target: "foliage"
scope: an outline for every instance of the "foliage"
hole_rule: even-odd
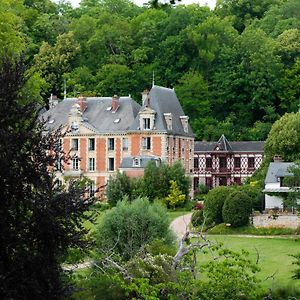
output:
[[[174,210],[176,206],[178,206],[182,205],[185,201],[185,196],[180,190],[176,182],[177,181],[171,180],[170,183],[171,187],[170,185],[169,195],[165,198],[166,204],[167,202],[168,207],[172,207]]]
[[[106,189],[106,194],[108,202],[111,206],[116,206],[117,202],[122,200],[126,195],[129,200],[131,199],[131,185],[129,177],[124,173],[117,172],[114,176],[115,177],[110,177]]]
[[[130,203],[128,201],[124,200],[117,203],[116,207],[106,213],[97,228],[97,236],[96,236],[99,253],[106,253],[113,250],[114,252],[119,254],[123,259],[128,260],[136,255],[142,246],[156,239],[163,239],[167,245],[173,243],[173,236],[169,228],[169,222],[166,216],[167,213],[165,208],[156,203],[151,204],[147,198],[139,198]]]
[[[294,273],[292,277],[294,279],[300,279],[300,253],[299,253],[295,255],[292,255],[292,257],[296,260],[292,263],[297,266],[297,269],[293,270],[293,274]]]
[[[198,211],[193,212],[191,219],[191,223],[193,226],[194,227],[198,227],[202,225],[206,225],[204,223],[204,210],[202,209],[200,210],[196,210]]]
[[[21,298],[25,299],[34,298],[60,299],[64,295],[66,282],[62,281],[61,259],[67,252],[70,247],[84,250],[88,244],[84,237],[85,231],[82,225],[82,221],[85,217],[84,213],[91,203],[89,199],[85,199],[83,191],[73,184],[66,190],[59,186],[54,174],[54,167],[58,159],[67,162],[68,156],[61,151],[59,140],[62,134],[58,131],[46,134],[43,126],[38,119],[36,109],[36,103],[24,96],[31,93],[20,92],[25,82],[23,62],[14,62],[4,59],[1,64],[0,71],[0,117],[1,121],[0,138],[0,187],[1,195],[0,218],[0,252],[1,259],[0,294],[3,299]]]
[[[223,224],[219,224],[212,228],[208,230],[209,235],[210,234],[223,235],[230,235],[235,234],[239,235],[243,234],[248,235],[271,236],[280,235],[298,235],[300,231],[299,229],[285,228],[280,227],[276,228],[277,227],[263,228],[257,228],[251,225],[234,228],[230,226],[226,226],[226,224],[222,223]]]
[[[220,259],[216,261],[211,261],[202,267],[202,269],[207,277],[207,279],[199,283],[197,295],[199,299],[237,299],[257,299],[260,292],[259,280],[257,279],[255,275],[259,270],[257,266],[248,258],[249,254],[245,251],[237,253],[227,249],[221,249],[218,254],[221,258],[224,257],[224,259]]]
[[[229,193],[231,192],[232,188],[223,186],[221,186],[213,189],[209,191],[207,195],[205,196],[204,205],[204,213],[207,217],[206,223],[208,224],[212,224],[213,223],[218,224],[223,222],[222,209],[225,201]]]
[[[248,194],[244,191],[235,190],[237,191],[232,191],[227,197],[224,203],[223,209],[222,210],[222,214],[224,222],[229,224],[233,227],[238,227],[246,225],[249,223],[249,219],[252,209],[252,204],[251,202],[252,200]]]
[[[300,144],[299,140],[300,134],[299,135],[300,123],[300,112],[295,113],[287,113],[277,121],[273,125],[266,141],[265,146],[265,153],[268,159],[272,159],[276,155],[282,156],[283,160],[288,161],[294,161],[300,158],[299,156],[300,150],[299,146]]]

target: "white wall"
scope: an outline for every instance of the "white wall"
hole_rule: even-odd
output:
[[[283,199],[281,197],[277,196],[271,196],[266,194],[265,197],[265,208],[267,209],[271,209],[275,207],[277,207],[282,209],[283,207]]]

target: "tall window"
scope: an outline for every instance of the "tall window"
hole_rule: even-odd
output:
[[[77,158],[73,158],[72,161],[72,169],[75,171],[79,169],[79,159]]]
[[[95,171],[95,158],[89,158],[89,170],[91,171]]]
[[[220,157],[219,160],[220,164],[220,168],[227,168],[227,161],[226,157]]]
[[[108,150],[114,150],[115,146],[114,148],[114,138],[108,138]]]
[[[78,139],[72,139],[72,150],[78,150]]]
[[[194,169],[198,169],[199,167],[199,159],[198,158],[194,158]]]
[[[128,149],[128,138],[123,138],[122,143],[122,147],[123,151],[127,151]]]
[[[241,161],[240,157],[234,157],[234,168],[240,168],[241,166]]]
[[[206,158],[206,168],[210,169],[211,167],[212,169],[212,158]]]
[[[150,150],[151,148],[151,138],[149,137],[143,137],[142,140],[142,148],[145,150]]]
[[[114,171],[114,158],[108,158],[108,171]]]
[[[148,129],[149,131],[150,127],[150,118],[143,118],[143,129],[147,130]]]
[[[95,149],[95,139],[93,138],[89,138],[88,141],[88,147],[89,151],[94,151]]]
[[[94,197],[95,195],[95,183],[92,181],[89,183],[88,190],[89,197]]]
[[[254,157],[248,157],[248,168],[252,168],[252,170],[255,166]]]

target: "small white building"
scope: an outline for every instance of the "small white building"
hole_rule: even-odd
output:
[[[265,194],[265,209],[271,209],[276,208],[283,209],[283,197],[280,197],[279,193],[285,193],[292,191],[290,188],[284,185],[283,179],[287,176],[292,176],[288,169],[296,164],[289,162],[280,162],[276,161],[270,163],[265,181],[265,188],[263,191]],[[271,195],[274,193],[278,193],[277,195]]]

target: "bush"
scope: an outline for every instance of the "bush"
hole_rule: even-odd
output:
[[[174,237],[169,227],[169,219],[166,217],[167,213],[167,209],[156,203],[151,204],[147,198],[138,198],[131,203],[125,200],[118,202],[116,207],[108,211],[103,217],[97,229],[97,240],[98,248],[101,253],[105,253],[113,248],[115,253],[120,255],[123,259],[127,260],[133,257],[140,249],[143,245],[151,243],[154,239],[160,239],[170,245],[174,241]]]
[[[248,194],[248,195],[251,199],[252,207],[254,210],[262,212],[264,208],[263,207],[264,193],[263,195],[261,187],[257,186],[245,185],[241,186],[240,185],[238,189]]]
[[[223,205],[228,194],[231,192],[232,188],[230,187],[221,186],[213,189],[209,191],[207,195],[205,196],[204,205],[204,212],[207,217],[206,222],[208,224],[213,224],[211,223],[219,224],[223,222],[222,213],[222,211]]]
[[[231,224],[232,227],[240,227],[248,224],[249,223],[249,219],[252,209],[251,198],[244,192],[239,190],[235,190],[227,196],[227,197],[223,207],[222,214],[224,222],[227,223]]]

